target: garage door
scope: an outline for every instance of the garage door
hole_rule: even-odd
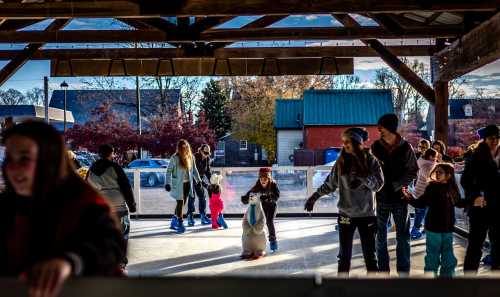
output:
[[[293,155],[295,149],[299,148],[300,144],[303,140],[303,135],[302,130],[282,130],[277,132],[277,155],[278,165],[283,166],[289,166],[294,164],[290,159],[290,155]]]

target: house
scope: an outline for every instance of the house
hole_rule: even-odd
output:
[[[258,166],[263,166],[267,165],[267,156],[265,151],[262,146],[254,143],[251,143],[246,140],[239,140],[235,138],[230,134],[227,134],[219,139],[214,150],[214,160],[211,166],[222,167],[235,167]]]
[[[461,142],[455,137],[456,133],[461,127],[466,126],[471,127],[475,129],[480,127],[473,127],[483,120],[485,123],[490,122],[498,122],[498,118],[500,115],[500,98],[468,99],[453,99],[449,99],[448,110],[449,137],[448,142],[450,146],[458,145]],[[435,120],[434,107],[430,105],[427,113],[425,129],[430,139],[433,139],[435,129],[434,128]]]
[[[393,112],[392,94],[390,90],[372,89],[355,89],[351,90],[305,90],[302,99],[280,99],[276,100],[275,126],[277,135],[277,153],[278,165],[292,165],[295,150],[301,148],[322,153],[327,148],[342,146],[341,134],[347,127],[363,127],[368,130],[370,138],[367,144],[369,145],[378,137],[377,124],[379,117],[384,114]]]
[[[0,105],[0,121],[3,122],[6,118],[11,117],[14,123],[17,123],[32,119],[39,120],[45,120],[45,109],[43,106],[29,105]],[[60,131],[63,131],[64,125],[64,110],[56,108],[49,107],[48,113],[49,121],[54,127]],[[72,126],[74,122],[74,118],[71,111],[66,111],[66,120],[68,128]]]
[[[72,111],[76,124],[84,124],[91,119],[92,111],[105,102],[111,104],[111,109],[129,120],[134,128],[136,125],[137,114],[136,107],[136,90],[128,89],[122,89],[118,90],[67,90],[67,110]],[[179,89],[164,90],[164,100],[160,95],[160,91],[153,89],[144,89],[140,91],[141,105],[141,115],[147,117],[161,112],[159,107],[163,105],[166,109],[175,108],[180,110],[181,104],[181,97]],[[64,107],[64,90],[53,91],[49,106],[60,109]]]

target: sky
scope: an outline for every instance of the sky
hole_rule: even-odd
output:
[[[12,88],[24,92],[35,87],[43,88],[43,76],[50,76],[50,61],[29,61],[20,69],[5,83],[1,86],[0,91]],[[468,82],[464,87],[467,96],[474,96],[476,87],[484,89],[486,95],[493,97],[500,97],[500,59],[464,76]],[[330,15],[296,15],[285,18],[269,27],[341,27],[342,25]],[[358,76],[365,87],[372,86],[376,70],[389,67],[379,58],[354,58],[354,75]],[[118,21],[111,19],[74,19],[63,30],[80,30],[91,29],[96,30],[103,29],[107,30],[120,29],[131,29],[130,27]],[[349,41],[331,41],[327,40],[321,41],[308,41],[261,42],[235,43],[231,47],[281,46],[357,45],[362,45],[359,40]],[[70,89],[80,89],[86,87],[81,77],[71,78],[56,78],[49,77],[49,90],[59,89],[59,85],[63,80],[68,83]],[[94,47],[98,48],[127,47],[123,44],[100,44],[96,45],[80,44],[46,44],[43,48],[83,48]],[[218,28],[239,28],[261,16],[245,16],[236,18],[219,26]],[[432,44],[434,40],[424,39],[418,40],[381,40],[385,45],[418,44]],[[351,14],[362,26],[378,26],[373,20],[357,15]],[[43,30],[52,20],[46,20],[25,28],[22,30]],[[0,49],[22,49],[25,44],[0,44]],[[430,57],[410,57],[410,59],[417,59],[428,66]],[[123,80],[123,87],[134,87],[129,80]],[[5,65],[8,61],[0,61],[0,68]],[[175,22],[174,18],[169,21]]]

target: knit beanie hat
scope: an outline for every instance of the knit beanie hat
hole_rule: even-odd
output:
[[[481,128],[477,131],[477,133],[481,139],[484,139],[490,136],[493,136],[500,137],[500,132],[499,128],[495,125],[488,125],[488,126]]]
[[[398,118],[395,114],[391,113],[390,114],[386,114],[379,118],[378,125],[383,127],[392,133],[396,133],[397,132],[398,124]]]
[[[354,128],[349,128],[344,131],[343,134],[344,135],[361,144],[366,141],[368,140],[368,131],[364,128],[356,127],[352,127]]]
[[[264,167],[259,169],[259,177],[264,176],[270,176],[271,174],[271,168],[267,167]]]

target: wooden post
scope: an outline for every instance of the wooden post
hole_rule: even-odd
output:
[[[50,122],[49,115],[49,103],[48,84],[48,78],[46,75],[44,78],[44,105],[45,119],[46,123],[48,123]]]
[[[436,102],[435,100],[435,139],[443,141],[447,146],[448,142],[448,101],[449,97],[448,86],[448,81],[437,81],[434,85]]]

